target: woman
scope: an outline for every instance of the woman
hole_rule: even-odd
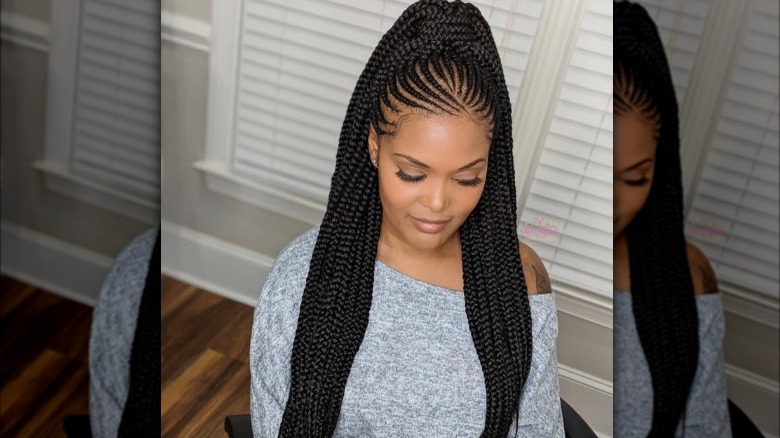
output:
[[[382,38],[358,80],[342,128],[326,214],[321,225],[302,235],[280,253],[261,293],[254,321],[250,358],[252,380],[251,409],[254,436],[563,436],[555,348],[557,322],[549,280],[541,262],[531,249],[518,243],[509,97],[497,49],[488,25],[475,6],[458,1],[424,0],[411,5]]]
[[[703,253],[685,240],[683,229],[683,211],[677,104],[669,68],[656,27],[645,10],[639,5],[621,2],[614,4],[615,51],[614,56],[614,203],[614,351],[614,428],[616,437],[672,436],[701,437],[730,437],[722,348],[724,330],[723,313],[713,270]]]

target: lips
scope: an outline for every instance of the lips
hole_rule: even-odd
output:
[[[411,215],[412,221],[417,229],[422,232],[428,234],[435,234],[440,232],[444,229],[451,219],[443,220],[434,220],[423,218],[417,218]]]

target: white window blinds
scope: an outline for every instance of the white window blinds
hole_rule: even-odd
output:
[[[519,231],[520,239],[528,242],[544,260],[550,276],[563,281],[611,298],[612,292],[612,89],[612,2],[591,0],[587,5],[568,70],[524,210],[520,217]]]
[[[669,64],[679,106],[681,109],[685,101],[685,94],[694,64],[696,55],[711,5],[711,0],[641,0],[641,4],[646,9],[658,28],[661,39],[664,45]]]
[[[160,78],[159,1],[123,0],[82,0],[79,38],[70,168],[73,173],[89,180],[158,204],[160,197],[160,101],[159,82]]]
[[[780,16],[777,0],[756,0],[749,17],[744,41],[726,95],[712,143],[686,225],[686,236],[704,251],[718,274],[719,279],[740,287],[754,290],[774,298],[778,298],[780,236],[778,232],[780,196],[778,185],[780,181],[780,132],[779,109],[780,93],[778,89],[780,52],[778,21]]]
[[[412,1],[372,0],[357,2],[342,0],[315,1],[245,0],[243,5],[232,143],[231,169],[236,175],[324,205],[326,201],[341,127],[347,106],[358,77],[382,35]],[[501,54],[512,104],[516,101],[543,5],[543,0],[509,1],[474,1],[490,24]]]

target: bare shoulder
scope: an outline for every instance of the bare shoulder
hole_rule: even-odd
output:
[[[531,247],[520,241],[520,255],[524,274],[528,291],[528,295],[544,294],[551,293],[552,289],[548,274],[541,259]]]
[[[704,253],[700,249],[690,242],[686,242],[686,251],[691,275],[693,282],[695,295],[699,295],[713,293],[717,293],[718,289],[717,278],[712,267]]]

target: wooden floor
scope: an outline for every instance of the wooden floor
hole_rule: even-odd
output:
[[[2,379],[0,390],[0,437],[65,437],[61,420],[68,414],[84,414],[88,412],[88,346],[92,308],[69,300],[5,276],[0,276],[0,375]],[[221,297],[163,275],[161,308],[162,318],[162,411],[163,437],[226,437],[223,426],[225,415],[249,413],[249,375],[248,360],[253,308]]]
[[[249,390],[250,380],[248,360],[253,308],[204,291],[163,275],[162,282],[162,418],[164,437],[224,437],[224,419],[228,414],[249,414]]]
[[[0,437],[65,437],[61,422],[65,415],[88,413],[88,364],[87,357],[92,308],[69,300],[0,274],[0,385]]]

